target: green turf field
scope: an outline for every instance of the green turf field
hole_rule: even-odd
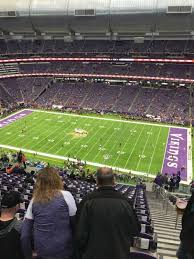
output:
[[[64,156],[68,156],[72,158],[76,157],[83,160],[95,163],[103,164],[125,169],[128,169],[140,172],[155,173],[161,170],[166,144],[169,129],[168,127],[149,124],[136,123],[131,123],[103,118],[92,118],[88,116],[67,116],[63,114],[58,114],[39,112],[33,112],[33,113],[5,127],[0,129],[0,144],[32,150],[38,152],[42,152],[55,155]],[[76,127],[86,131],[88,135],[80,136],[75,134]]]

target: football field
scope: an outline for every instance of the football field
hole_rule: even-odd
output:
[[[106,165],[118,168],[122,171],[132,170],[138,172],[151,174],[155,174],[164,167],[165,153],[167,149],[171,127],[170,126],[147,123],[107,118],[108,117],[97,117],[60,113],[39,111],[25,110],[14,115],[5,120],[0,120],[0,147],[19,148],[27,151],[34,152],[40,152],[45,154],[45,156],[62,159],[73,158],[77,158],[95,166]]]

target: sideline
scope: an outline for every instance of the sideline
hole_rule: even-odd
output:
[[[128,120],[123,120],[107,118],[102,118],[93,116],[89,116],[76,114],[59,112],[47,111],[35,109],[30,109],[31,111],[45,113],[61,115],[68,116],[76,117],[87,118],[101,120],[111,121],[116,122],[120,122],[132,124],[137,124],[153,126],[159,127],[174,128],[188,128],[186,127],[170,125],[166,125],[158,123],[154,123],[144,122]],[[25,108],[24,110],[26,110]],[[27,110],[29,110],[28,108]]]
[[[47,153],[42,152],[38,152],[36,151],[23,148],[18,148],[13,146],[0,144],[0,148],[10,149],[11,150],[20,151],[20,150],[27,153],[41,156],[46,157],[53,158],[66,161],[69,159],[69,161],[73,162],[77,162],[77,159],[67,157],[63,156],[55,155]],[[86,161],[81,160],[81,162],[85,163],[85,161],[87,165],[89,165],[97,167],[108,167],[113,169],[114,170],[118,170],[121,172],[130,173],[135,175],[139,175],[151,178],[155,178],[156,175],[150,174],[145,173],[131,170],[126,169],[117,167],[112,167],[109,165],[108,165]]]
[[[31,150],[22,148],[12,147],[14,146],[4,145],[0,144],[0,148],[10,149],[11,150],[20,151],[20,150],[27,153],[41,156],[46,157],[53,158],[65,161],[69,160],[69,161],[73,162],[77,162],[77,160],[76,159],[63,156],[48,154],[49,153],[38,152]],[[117,170],[117,171],[126,173],[130,173],[134,175],[147,177],[155,179],[154,178],[157,176],[153,174],[149,174],[141,172],[130,170],[122,168],[116,167],[112,167],[108,165],[86,161],[81,160],[81,162],[85,163],[85,161],[87,165],[89,165],[97,167],[108,167],[114,169],[112,170]],[[185,181],[181,181],[183,182],[182,183],[187,184],[189,183]]]

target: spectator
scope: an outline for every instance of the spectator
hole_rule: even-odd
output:
[[[169,178],[168,173],[165,173],[163,176],[163,185],[166,190],[170,189],[169,188]]]
[[[33,185],[35,182],[35,177],[34,176],[35,172],[33,171],[30,172],[32,173],[27,173],[25,178],[24,181],[27,185],[28,183]]]
[[[20,163],[21,165],[22,161],[22,155],[23,157],[22,151],[19,151],[17,155],[17,159],[18,163]]]
[[[131,206],[126,198],[114,189],[114,176],[111,168],[100,168],[97,172],[97,183],[99,188],[84,198],[79,207],[77,215],[77,226],[76,233],[78,252],[80,258],[89,259],[128,259],[129,257],[130,240],[139,233],[140,227],[134,212]]]
[[[181,180],[180,173],[181,175],[180,170],[177,174],[176,179],[176,189],[178,190],[179,189],[179,185]]]
[[[194,192],[194,180],[192,180],[190,184],[190,191],[191,193]]]
[[[18,155],[17,156],[17,160],[19,164],[22,164],[22,162],[24,167],[26,170],[26,158],[24,154],[23,155],[22,151],[19,151]]]
[[[181,243],[178,251],[177,254],[178,259],[193,259],[194,257],[194,214],[194,190],[190,199],[184,212],[182,220],[182,230],[180,236]]]
[[[91,183],[96,183],[96,181],[93,174],[91,172],[87,177],[87,181]]]
[[[23,259],[22,251],[20,243],[20,238],[21,226],[22,222],[18,220],[15,216],[17,212],[19,209],[19,205],[22,201],[19,193],[17,192],[12,191],[10,192],[5,194],[2,199],[1,206],[0,228],[0,257],[3,259]]]
[[[161,187],[162,187],[163,181],[162,180],[162,176],[160,172],[159,172],[154,180],[154,183],[160,186]]]
[[[169,190],[170,192],[174,192],[174,191],[176,187],[176,183],[177,179],[176,181],[176,176],[173,172],[173,174],[170,178],[169,185],[170,186]]]
[[[72,220],[76,213],[76,205],[73,197],[70,192],[63,190],[63,183],[57,171],[53,168],[48,167],[39,171],[37,177],[33,197],[29,205],[22,228],[22,238],[21,236],[23,250],[26,258],[32,258],[32,247],[31,243],[32,239],[32,231],[33,229],[34,252],[43,259],[69,259],[72,255]]]

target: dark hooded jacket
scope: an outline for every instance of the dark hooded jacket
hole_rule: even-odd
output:
[[[180,236],[181,241],[184,247],[189,254],[192,254],[193,258],[194,256],[194,192],[193,192],[191,197],[185,210],[184,213],[182,220],[182,230]]]
[[[78,258],[91,259],[128,259],[130,251],[130,241],[132,241],[133,237],[138,235],[140,230],[140,225],[128,199],[126,198],[112,187],[106,186],[108,187],[102,187],[85,197],[78,208],[77,215],[77,220],[76,237],[78,252]]]
[[[5,259],[24,259],[23,255],[22,254],[20,242],[20,234],[21,226],[22,222],[17,220],[15,217],[14,219],[7,221],[0,221],[0,258]]]

